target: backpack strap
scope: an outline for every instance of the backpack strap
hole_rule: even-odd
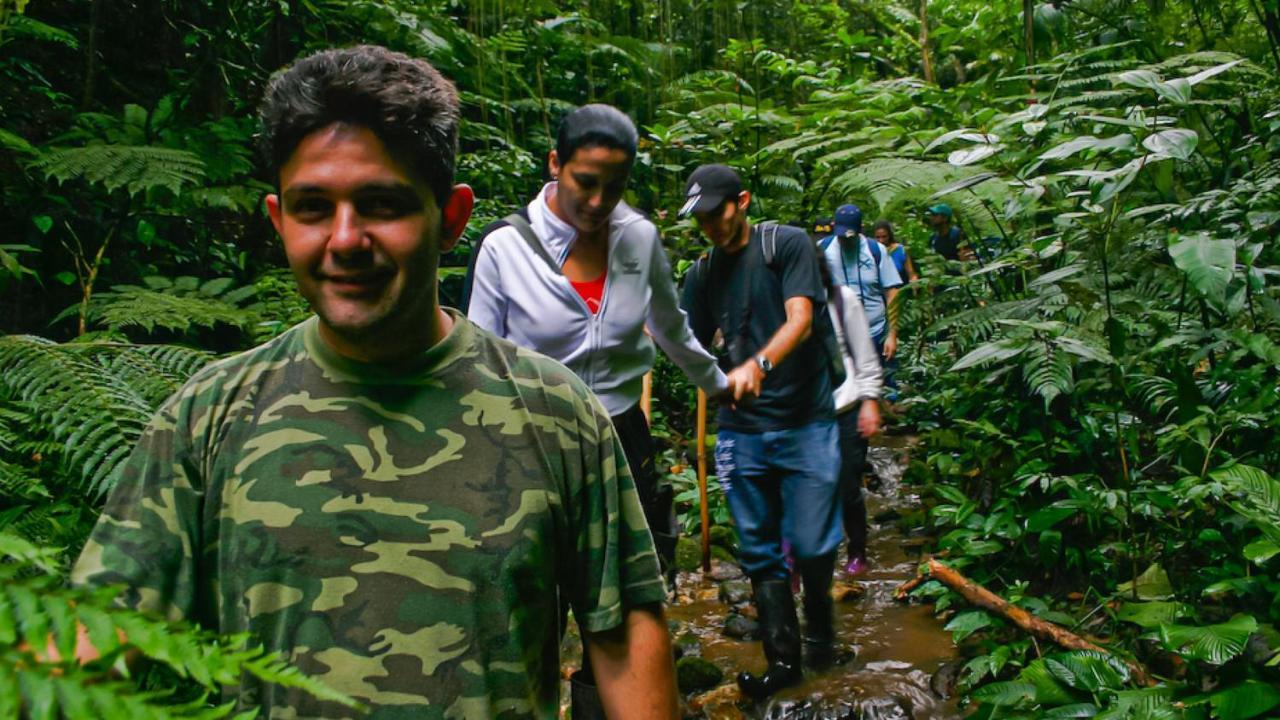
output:
[[[475,271],[482,245],[489,235],[501,228],[511,225],[511,217],[517,217],[527,222],[527,208],[521,208],[505,218],[493,222],[486,226],[474,243],[471,249],[461,295],[461,308],[464,313],[468,310],[474,285]]]
[[[759,224],[761,235],[761,248],[766,267],[772,267],[774,259],[776,255],[776,244],[778,228],[778,223],[775,221],[766,221]]]
[[[555,275],[562,275],[562,269],[550,255],[534,231],[527,216],[519,212],[506,216],[503,220],[513,227],[530,248],[542,259]]]

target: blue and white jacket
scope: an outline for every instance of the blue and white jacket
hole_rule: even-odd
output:
[[[560,361],[587,383],[611,415],[618,415],[635,405],[640,399],[643,375],[651,369],[655,358],[653,340],[696,385],[713,396],[727,388],[729,383],[713,357],[695,340],[685,313],[679,307],[671,269],[655,225],[621,201],[609,217],[608,270],[600,308],[594,315],[563,274],[552,270],[510,225],[498,228],[484,239],[475,262],[468,317],[484,329]],[[552,213],[546,201],[556,190],[555,182],[548,183],[528,206],[529,222],[550,257],[563,267],[578,231]]]

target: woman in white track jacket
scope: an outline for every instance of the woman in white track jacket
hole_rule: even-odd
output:
[[[675,543],[670,488],[659,488],[648,425],[638,406],[643,378],[655,360],[654,340],[699,388],[718,396],[728,388],[727,378],[694,337],[679,305],[671,269],[655,225],[621,201],[636,151],[637,131],[628,117],[608,105],[587,105],[566,116],[548,161],[553,178],[520,214],[488,228],[473,256],[467,316],[482,328],[561,361],[588,384],[611,415],[627,456],[664,568],[672,565]]]

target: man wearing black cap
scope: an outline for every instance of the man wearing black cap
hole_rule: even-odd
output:
[[[720,362],[727,373],[735,402],[720,409],[716,451],[717,474],[726,492],[739,537],[742,566],[751,579],[768,667],[762,675],[740,673],[737,681],[746,695],[760,699],[800,680],[802,649],[798,622],[781,543],[784,538],[790,542],[804,583],[805,641],[812,663],[831,662],[834,641],[830,587],[836,551],[841,538],[837,475],[839,464],[830,361],[817,323],[827,319],[825,295],[812,242],[802,229],[773,223],[751,224],[746,217],[751,198],[737,173],[723,165],[702,165],[689,177],[681,216],[693,215],[714,247],[688,274],[681,299],[696,337],[707,347],[718,330],[726,346]]]

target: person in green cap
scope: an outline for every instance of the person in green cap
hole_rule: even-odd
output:
[[[972,253],[964,243],[963,234],[959,227],[952,224],[953,214],[952,208],[947,203],[938,203],[928,208],[926,212],[926,221],[934,229],[929,238],[930,247],[939,254],[948,260],[972,260]]]

